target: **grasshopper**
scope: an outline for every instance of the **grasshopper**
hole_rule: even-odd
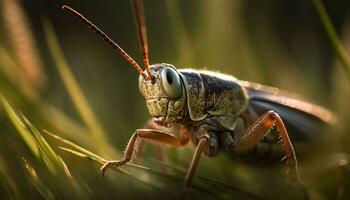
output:
[[[103,176],[108,168],[121,166],[130,161],[137,147],[136,143],[138,139],[151,140],[177,147],[184,146],[190,139],[196,148],[184,182],[185,186],[191,186],[200,158],[203,153],[209,156],[216,156],[222,148],[236,158],[244,158],[250,155],[257,155],[255,159],[265,159],[272,155],[275,146],[279,146],[281,156],[285,160],[289,179],[301,186],[307,194],[306,188],[300,178],[296,154],[292,142],[305,141],[311,139],[312,133],[319,130],[322,126],[331,124],[336,120],[331,112],[323,108],[299,99],[290,93],[279,89],[236,79],[232,76],[220,73],[202,70],[178,69],[173,65],[164,63],[149,65],[148,48],[145,19],[142,1],[138,0],[132,0],[143,57],[144,70],[120,47],[106,34],[81,14],[68,6],[63,6],[63,9],[76,16],[111,46],[119,52],[139,73],[139,91],[145,99],[148,110],[153,119],[148,122],[143,129],[137,129],[130,138],[122,159],[109,161],[100,169]]]

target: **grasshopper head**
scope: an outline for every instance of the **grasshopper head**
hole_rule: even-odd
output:
[[[184,86],[179,74],[174,66],[167,64],[161,64],[149,65],[148,52],[148,44],[147,40],[145,18],[143,8],[141,1],[132,1],[136,19],[139,36],[143,57],[143,63],[146,69],[144,72],[141,67],[116,43],[105,33],[89,20],[81,14],[68,6],[62,6],[62,9],[77,17],[104,40],[108,44],[118,52],[127,61],[137,70],[140,75],[139,82],[139,89],[142,95],[145,97],[148,109],[155,122],[160,125],[169,126],[173,123],[181,120],[184,116],[186,106],[185,105],[186,98]]]
[[[127,61],[137,70],[140,75],[139,82],[139,89],[141,93],[145,98],[149,112],[157,124],[165,126],[169,126],[174,123],[182,120],[185,115],[185,104],[186,98],[184,86],[179,74],[174,66],[167,64],[161,64],[149,65],[148,52],[148,44],[147,40],[145,18],[141,1],[132,1],[136,19],[139,36],[143,57],[143,63],[146,69],[144,72],[137,62],[130,56],[116,43],[105,33],[89,20],[81,14],[68,6],[62,6],[64,10],[77,17],[104,40],[108,44],[118,52]]]
[[[148,110],[154,121],[156,123],[163,126],[169,126],[174,123],[182,120],[184,116],[185,110],[185,106],[186,101],[183,82],[178,72],[174,66],[169,64],[161,63],[163,64],[155,64],[150,66],[150,69],[153,75],[153,79],[149,78],[145,79],[140,75],[139,80],[139,89],[141,94],[145,97]]]

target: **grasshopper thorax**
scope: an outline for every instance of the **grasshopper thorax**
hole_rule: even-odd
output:
[[[139,79],[139,88],[140,92],[146,100],[147,107],[150,114],[153,118],[154,122],[160,125],[165,126],[169,126],[173,124],[182,120],[184,116],[185,112],[185,108],[186,98],[184,85],[179,73],[173,65],[163,63],[161,64],[155,64],[150,66],[150,69],[153,75],[153,79],[150,78],[144,79],[140,74]]]

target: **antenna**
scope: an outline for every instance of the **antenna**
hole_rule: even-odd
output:
[[[63,10],[67,11],[74,16],[78,17],[81,21],[87,25],[90,29],[100,36],[100,38],[108,44],[113,48],[118,51],[121,55],[123,57],[130,63],[134,66],[140,75],[145,79],[148,77],[146,75],[141,68],[136,62],[137,61],[133,60],[131,56],[130,56],[116,43],[105,33],[90,21],[85,17],[81,14],[69,6],[63,5],[62,8]],[[151,73],[147,71],[148,74]],[[146,69],[147,70],[147,66]]]
[[[151,71],[150,70],[149,65],[148,48],[148,44],[146,26],[145,15],[144,13],[143,0],[132,0],[132,5],[134,13],[134,16],[136,20],[136,24],[138,32],[141,48],[142,53],[143,57],[143,62],[146,69],[146,71],[150,78],[153,79],[154,77]]]

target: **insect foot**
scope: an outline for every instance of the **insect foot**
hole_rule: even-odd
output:
[[[309,200],[310,198],[309,194],[308,189],[305,183],[300,179],[298,169],[294,166],[298,166],[297,165],[292,159],[288,159],[288,156],[287,156],[282,160],[286,160],[287,170],[286,169],[287,175],[287,181],[291,183],[296,188],[300,191],[302,192],[304,200]]]
[[[112,168],[118,167],[124,165],[125,163],[125,161],[123,160],[112,160],[110,161],[109,161],[103,165],[100,169],[102,176],[103,177],[104,177],[107,170],[107,169]]]

